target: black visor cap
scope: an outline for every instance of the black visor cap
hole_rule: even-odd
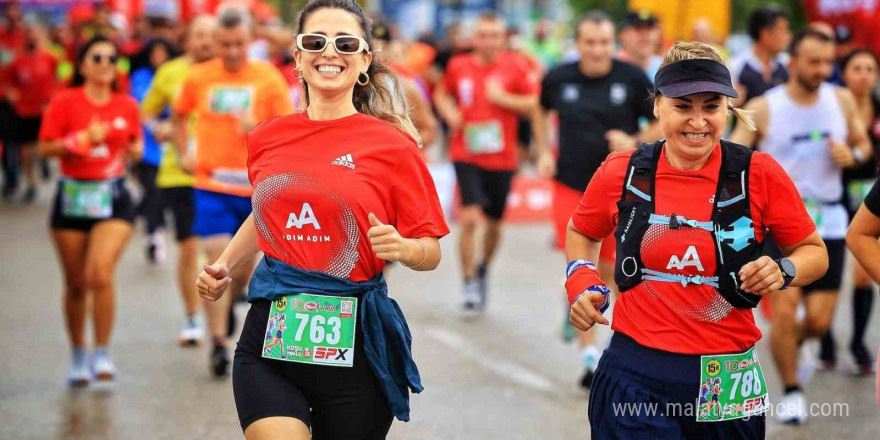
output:
[[[691,59],[681,61],[665,66],[658,71],[655,77],[655,93],[671,98],[677,98],[698,93],[711,92],[738,99],[738,94],[732,85],[730,72],[724,64],[710,59]]]

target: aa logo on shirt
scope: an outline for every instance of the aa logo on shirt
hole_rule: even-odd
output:
[[[681,258],[673,254],[668,263],[666,269],[668,270],[673,268],[681,270],[689,266],[695,266],[700,271],[704,271],[704,268],[701,262],[695,246],[689,246],[686,251],[683,257]]]
[[[288,303],[287,296],[284,296],[275,301],[275,307],[278,312],[284,312],[287,308]]]
[[[627,90],[625,85],[621,83],[613,83],[610,88],[610,100],[612,104],[616,105],[620,105],[626,102],[627,96]]]
[[[301,209],[299,216],[294,212],[290,212],[286,226],[287,229],[294,227],[301,229],[306,225],[312,225],[316,230],[320,230],[321,227],[309,203],[304,203]]]
[[[580,90],[577,84],[563,84],[562,93],[561,99],[565,102],[574,102],[578,100],[580,96]]]

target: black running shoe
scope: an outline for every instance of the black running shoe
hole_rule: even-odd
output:
[[[24,203],[28,204],[32,204],[36,199],[37,195],[37,188],[32,186],[27,188],[24,194],[22,199]]]
[[[213,377],[218,378],[222,378],[229,375],[229,366],[230,362],[227,348],[225,346],[215,345],[210,358],[210,366]]]
[[[870,353],[862,342],[850,344],[850,350],[856,362],[858,370],[858,374],[863,375],[869,375],[873,373],[873,369],[874,361]]]
[[[586,369],[585,372],[580,381],[580,386],[585,389],[590,389],[595,373],[592,369]]]
[[[829,330],[820,340],[820,349],[819,358],[822,368],[826,370],[834,370],[836,367],[836,348],[835,343],[830,331]]]

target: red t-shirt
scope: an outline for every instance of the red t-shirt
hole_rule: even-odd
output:
[[[486,95],[486,84],[490,81],[498,81],[506,92],[517,95],[539,95],[540,83],[537,73],[531,69],[527,58],[517,53],[508,52],[500,56],[494,63],[486,65],[480,63],[476,55],[472,54],[457,55],[450,60],[442,86],[449,93],[455,97],[463,117],[463,130],[456,131],[451,138],[450,154],[453,161],[467,162],[489,170],[517,170],[517,134],[519,115],[516,111],[503,108],[491,103]]]
[[[21,51],[14,60],[10,69],[10,84],[17,92],[18,98],[14,105],[16,113],[21,117],[38,117],[42,114],[56,87],[56,74],[57,60],[52,54],[44,50],[38,50],[32,53]]]
[[[679,283],[644,281],[635,287],[621,294],[615,305],[612,329],[626,334],[645,346],[676,353],[697,354],[711,354],[747,350],[761,338],[751,310],[733,308],[710,286],[690,284],[683,288]],[[756,239],[763,242],[767,227],[778,245],[788,246],[804,239],[816,230],[794,184],[778,163],[768,154],[757,152],[752,155],[749,177],[749,197]],[[662,215],[677,215],[700,221],[710,221],[721,162],[721,147],[717,147],[701,170],[685,171],[672,168],[663,155],[659,161],[655,181],[655,213]],[[664,225],[652,225],[642,240],[641,257],[646,268],[666,273],[714,276],[716,269],[714,242],[711,233],[700,229],[683,227],[673,230]],[[629,160],[634,150],[609,155],[592,179],[572,218],[573,223],[577,230],[591,238],[607,237],[615,229],[618,219],[617,203],[620,198]]]
[[[76,131],[86,129],[94,117],[110,123],[110,128],[104,143],[92,146],[91,155],[84,157],[65,155],[61,157],[61,175],[71,178],[82,180],[102,180],[122,176],[125,171],[125,155],[132,141],[141,137],[142,131],[139,124],[139,108],[136,100],[125,94],[114,92],[108,102],[97,106],[86,97],[83,87],[61,90],[54,95],[44,115],[40,131],[40,140],[59,140]]]
[[[304,113],[274,118],[259,125],[248,135],[248,176],[254,188],[252,198],[253,216],[259,235],[259,247],[266,255],[303,269],[319,271],[354,281],[367,281],[382,271],[385,262],[374,255],[367,233],[370,227],[367,214],[372,211],[383,223],[394,225],[403,238],[441,237],[449,233],[431,176],[414,141],[390,124],[360,113],[331,121],[312,121]]]

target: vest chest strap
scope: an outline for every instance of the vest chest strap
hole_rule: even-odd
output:
[[[675,216],[675,222],[672,221],[672,217],[655,214],[652,213],[648,221],[649,224],[663,224],[668,225],[672,228],[676,228],[678,226],[683,225],[704,230],[710,232],[714,232],[714,222],[710,221],[702,222],[686,218],[682,216]]]
[[[716,288],[719,288],[718,282],[719,278],[715,276],[710,277],[697,275],[690,276],[679,274],[673,274],[646,269],[642,269],[643,277],[642,279],[646,281],[673,282],[681,283],[684,288],[689,284],[701,285],[705,285]]]

